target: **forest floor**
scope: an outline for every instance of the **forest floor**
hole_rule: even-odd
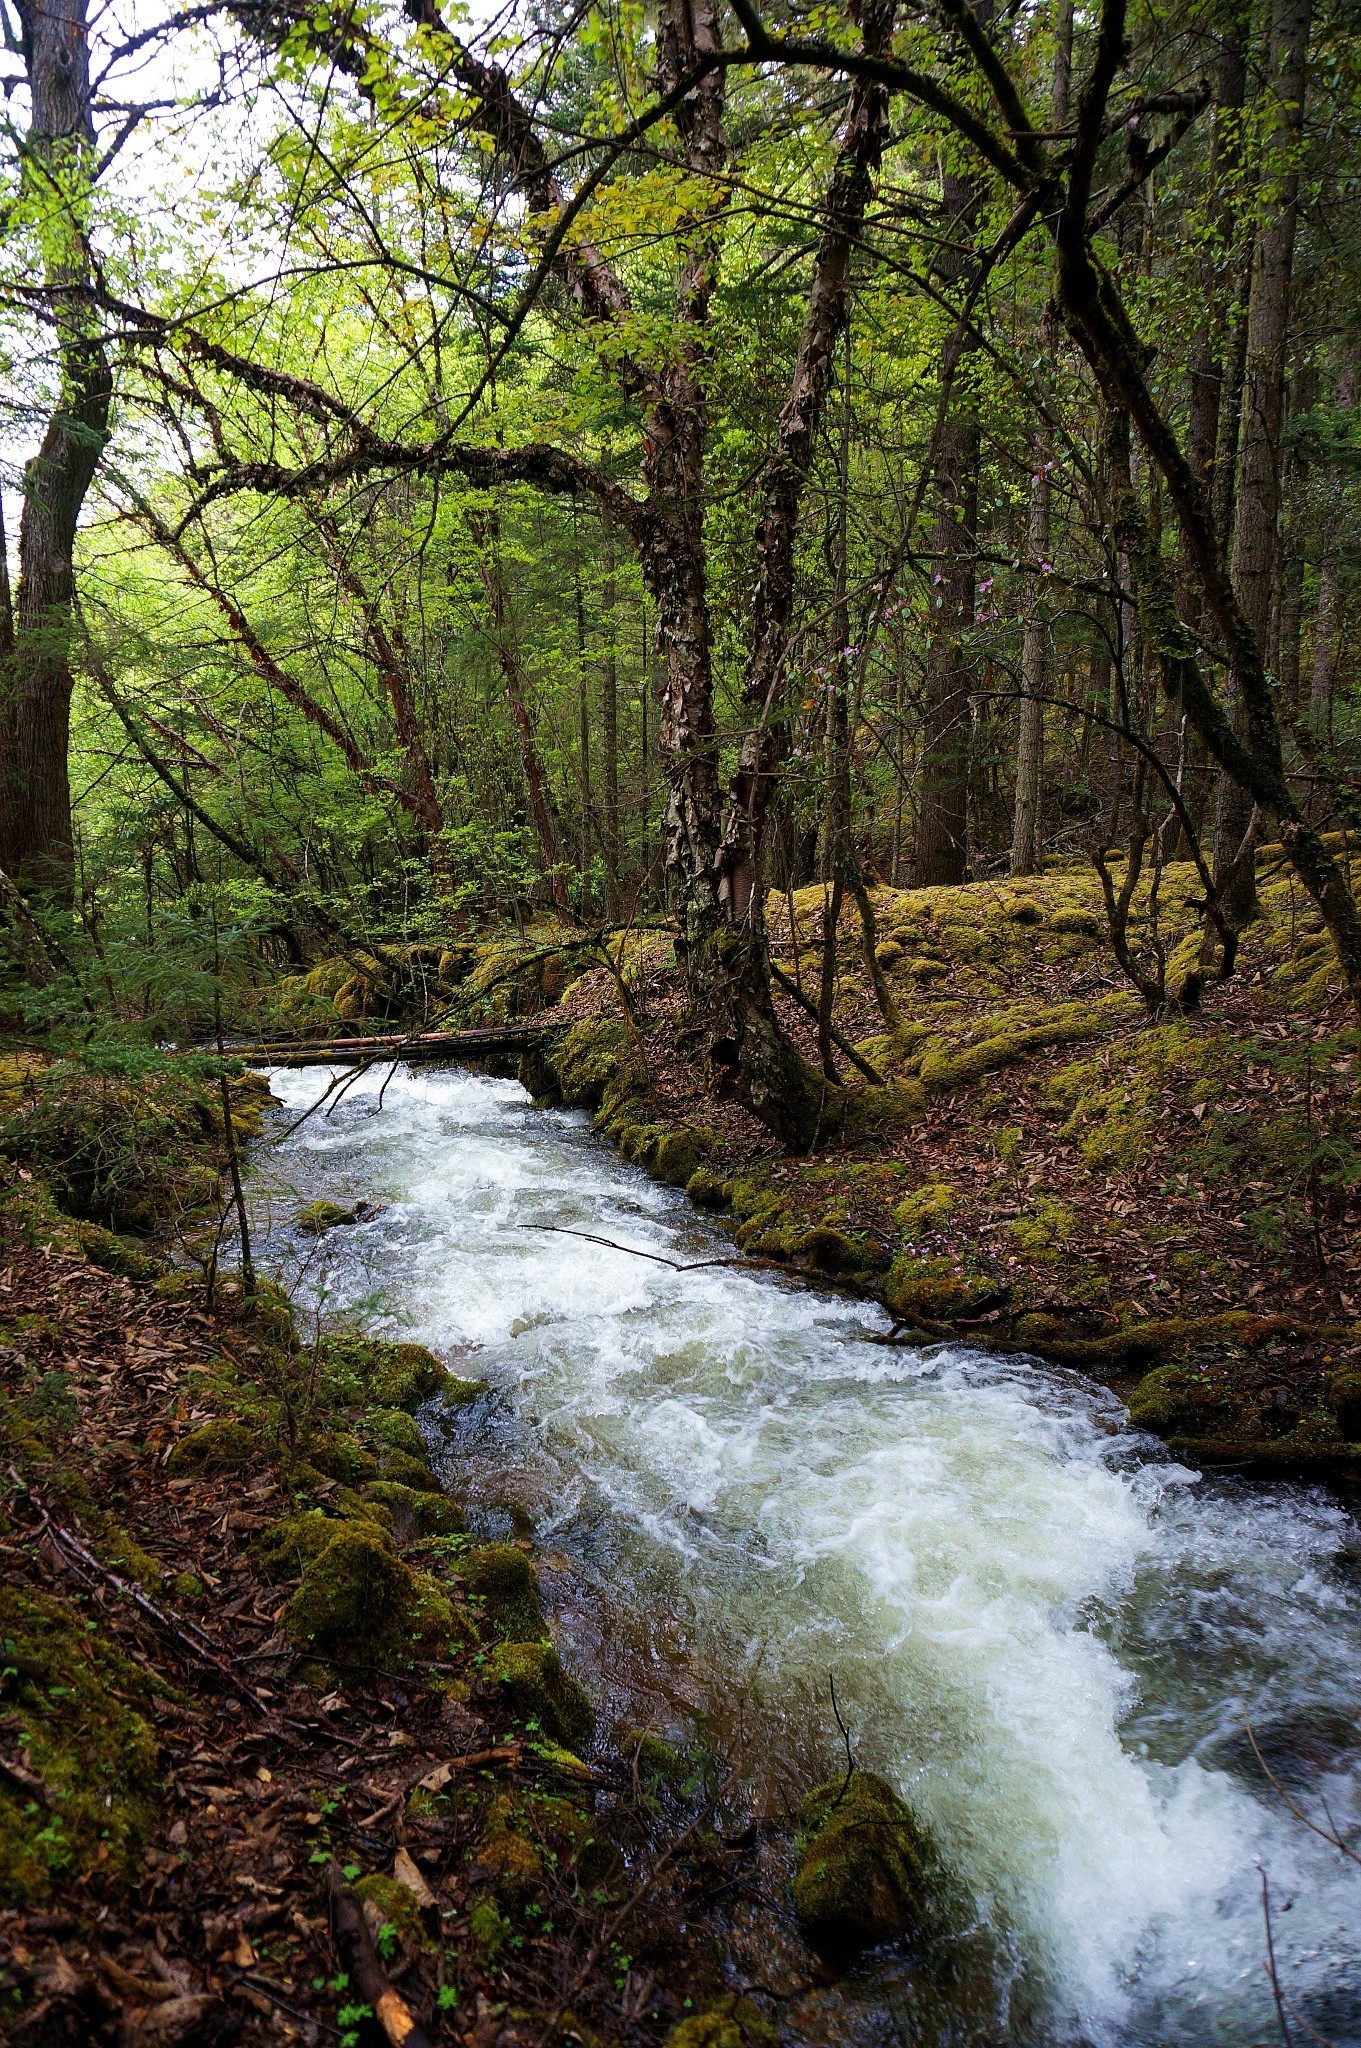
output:
[[[70,1222],[27,1169],[8,1169],[0,1190],[0,2039],[19,2048],[208,2048],[208,2044],[459,2042],[470,2048],[655,2041],[694,2015],[694,2048],[768,2048],[774,2037],[757,2008],[732,1990],[733,1932],[711,1899],[760,1893],[771,1851],[728,1803],[713,1758],[677,1753],[644,1731],[591,1732],[592,1709],[546,1640],[529,1543],[475,1544],[415,1448],[417,1403],[470,1396],[420,1347],[299,1343],[286,1304],[267,1291],[252,1315],[229,1283],[209,1307],[200,1284],[159,1268],[128,1239]],[[790,1943],[794,1990],[813,1960]]]

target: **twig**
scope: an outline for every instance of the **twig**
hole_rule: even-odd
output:
[[[1305,1812],[1291,1797],[1267,1763],[1260,1750],[1249,1716],[1245,1710],[1243,1718],[1253,1753],[1267,1781],[1282,1800],[1290,1813],[1304,1826],[1352,1862],[1361,1864],[1361,1855],[1344,1840],[1331,1823],[1329,1828],[1322,1827]]]
[[[16,1786],[39,1800],[50,1809],[57,1804],[56,1796],[39,1775],[23,1766],[0,1756],[0,1777],[7,1779]]]
[[[838,1807],[844,1799],[849,1788],[856,1769],[850,1732],[841,1714],[836,1696],[834,1674],[829,1673],[829,1688],[832,1710],[838,1727],[841,1733],[847,1756],[847,1774],[836,1803]]]
[[[405,1999],[393,1986],[380,1961],[361,1908],[353,1892],[347,1887],[338,1864],[331,1862],[327,1875],[334,1938],[362,1999],[368,2003],[391,2048],[432,2048],[428,2036],[416,2021]]]
[[[575,1230],[562,1226],[532,1223],[520,1223],[516,1227],[523,1230],[534,1230],[567,1235],[664,1265],[679,1273],[718,1267],[737,1267],[750,1265],[754,1262],[743,1255],[686,1263],[675,1261],[664,1256],[621,1244],[587,1232]]]
[[[1265,1867],[1259,1865],[1265,1933],[1267,1948],[1267,1969],[1284,2048],[1293,2048],[1293,2043],[1275,1961],[1268,1881]]]
[[[241,1972],[234,1980],[243,1983],[262,1993],[280,2010],[297,2020],[308,2023],[338,2037],[340,2030],[315,2012],[307,2013],[287,2002],[268,1979],[249,1972]]]

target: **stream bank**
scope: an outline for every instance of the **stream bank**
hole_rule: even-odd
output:
[[[285,1147],[269,1255],[334,1312],[360,1314],[371,1330],[420,1338],[489,1382],[489,1393],[431,1442],[478,1535],[509,1534],[519,1513],[535,1522],[554,1633],[609,1724],[641,1723],[742,1759],[763,1810],[785,1813],[842,1750],[828,1676],[863,1767],[892,1781],[938,1845],[975,1948],[967,1983],[927,2026],[919,1960],[892,1956],[841,1992],[839,2026],[866,2040],[909,2022],[926,2038],[1213,2042],[1270,2038],[1256,1858],[1267,1866],[1289,1996],[1331,2040],[1357,2039],[1357,1971],[1346,1860],[1300,1834],[1245,1742],[1245,1714],[1276,1768],[1344,1814],[1357,1798],[1355,1526],[1334,1501],[1305,1489],[1201,1481],[1123,1427],[1123,1406],[1079,1375],[956,1345],[898,1349],[879,1310],[733,1263],[730,1243],[679,1194],[603,1151],[581,1112],[535,1110],[513,1082],[427,1071],[368,1077]],[[303,1200],[350,1202],[363,1190],[383,1212],[304,1246],[292,1220]],[[323,1084],[293,1073],[275,1080],[295,1114]],[[823,2039],[827,2009],[800,2007],[793,2039]]]

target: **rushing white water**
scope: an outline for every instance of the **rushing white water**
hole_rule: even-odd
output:
[[[288,1138],[255,1182],[267,1258],[315,1301],[452,1353],[471,1347],[495,1394],[463,1428],[522,1474],[544,1540],[613,1606],[647,1683],[688,1658],[672,1696],[722,1683],[725,1712],[743,1685],[770,1729],[828,1715],[827,1673],[870,1761],[892,1773],[936,1835],[962,1891],[1027,1982],[1024,2040],[1249,2044],[1281,2039],[1265,1967],[1262,1873],[1267,1877],[1280,1988],[1289,2007],[1336,2045],[1361,2043],[1361,1870],[1300,1824],[1254,1763],[1246,1718],[1301,1809],[1346,1828],[1361,1819],[1357,1679],[1361,1666],[1361,1568],[1354,1522],[1319,1490],[1205,1483],[1124,1429],[1121,1404],[1076,1376],[948,1348],[921,1354],[868,1341],[885,1327],[877,1312],[729,1265],[683,1272],[561,1232],[588,1232],[684,1263],[725,1256],[729,1242],[675,1194],[618,1161],[576,1114],[534,1112],[516,1083],[448,1071],[381,1070]],[[298,1202],[322,1197],[386,1202],[376,1221],[307,1242],[289,1227]],[[330,1073],[273,1073],[274,1091],[295,1113],[318,1098]]]

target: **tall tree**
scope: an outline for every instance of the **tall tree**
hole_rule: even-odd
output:
[[[108,357],[89,297],[89,201],[94,172],[94,133],[86,0],[17,0],[21,47],[32,113],[21,157],[22,214],[40,254],[44,317],[54,341],[56,394],[39,449],[25,468],[13,641],[0,670],[0,865],[26,885],[70,896],[72,836],[68,761],[72,683],[70,652],[75,589],[73,555],[78,519],[107,438],[112,389]]]
[[[1311,0],[1273,0],[1268,61],[1266,174],[1258,200],[1260,220],[1255,239],[1248,314],[1243,405],[1234,506],[1231,571],[1242,615],[1261,649],[1267,649],[1281,569],[1281,489],[1282,443],[1299,189],[1299,150],[1306,90]],[[1216,880],[1227,912],[1237,924],[1248,921],[1256,909],[1254,799],[1236,781],[1223,777],[1216,811]],[[1247,711],[1240,699],[1233,714],[1240,729]]]
[[[1050,628],[1044,594],[1051,543],[1052,478],[1055,450],[1052,421],[1046,412],[1041,418],[1034,437],[1033,467],[1027,525],[1027,548],[1031,571],[1023,633],[1013,829],[1010,866],[1014,875],[1034,874],[1039,864],[1039,833],[1043,775],[1044,705],[1048,681]],[[1068,125],[1073,27],[1073,0],[1055,0],[1051,114],[1054,131],[1063,131]],[[1052,308],[1046,307],[1041,325],[1042,355],[1051,361],[1059,340],[1060,326]]]
[[[967,378],[958,374],[959,361],[969,353],[967,332],[962,323],[946,352],[947,372],[955,372],[938,438],[933,481],[934,513],[931,547],[931,590],[915,875],[917,886],[956,885],[966,879],[968,858],[968,807],[974,664],[969,642],[975,606],[979,469],[981,433],[976,397]],[[978,177],[948,168],[942,179],[940,284],[956,287],[972,270],[972,247],[980,199]]]

